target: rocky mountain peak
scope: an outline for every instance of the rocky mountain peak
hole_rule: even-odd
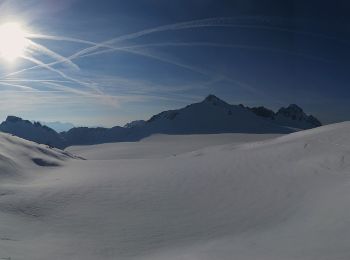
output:
[[[203,102],[205,103],[209,103],[215,105],[217,105],[222,104],[227,105],[227,103],[216,96],[212,94],[209,95],[205,98]]]

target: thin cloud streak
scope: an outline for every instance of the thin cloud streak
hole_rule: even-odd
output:
[[[29,34],[29,38],[37,38],[60,41],[69,41],[79,43],[87,44],[92,46],[81,50],[63,60],[46,64],[50,66],[71,61],[100,48],[116,49],[116,47],[111,44],[139,38],[146,35],[162,32],[205,27],[220,27],[243,28],[250,29],[273,30],[284,32],[295,33],[328,39],[337,40],[336,38],[317,33],[301,31],[268,25],[252,25],[232,24],[235,20],[235,22],[241,18],[223,17],[218,18],[211,18],[178,23],[161,26],[140,31],[135,33],[127,34],[99,43],[70,37],[65,37],[48,35],[38,34]],[[33,66],[33,67],[21,70],[14,73],[17,74],[19,73],[41,67],[39,66]],[[267,17],[258,17],[257,20],[264,22],[268,22]]]
[[[37,65],[50,71],[56,73],[61,76],[61,77],[70,81],[86,87],[91,89],[102,96],[105,96],[105,94],[97,88],[96,87],[93,83],[88,83],[69,76],[57,69],[52,68],[51,66],[40,61],[34,58],[26,56],[22,56],[22,58],[32,62]],[[8,74],[11,75],[15,75],[13,74]]]
[[[79,70],[80,68],[74,63],[70,60],[67,60],[66,57],[64,57],[54,52],[42,45],[36,43],[32,41],[30,41],[30,43],[29,48],[30,48],[39,52],[40,53],[46,54],[48,56],[66,65],[70,68],[75,70]]]
[[[138,55],[158,60],[167,63],[210,77],[220,77],[224,80],[235,84],[249,91],[259,95],[263,94],[255,88],[247,84],[223,75],[217,75],[209,71],[170,58],[164,57],[139,49],[146,47],[160,47],[167,46],[188,47],[203,46],[250,49],[255,50],[265,50],[300,56],[314,59],[318,57],[277,49],[257,46],[235,45],[199,42],[195,43],[157,43],[145,45],[120,47],[114,46],[114,44],[139,38],[146,35],[162,32],[205,27],[221,27],[244,28],[250,29],[273,30],[292,33],[298,33],[316,37],[328,37],[323,35],[314,33],[294,30],[286,28],[267,25],[250,25],[234,24],[237,20],[234,18],[212,18],[192,21],[161,26],[144,30],[134,33],[124,35],[99,43],[72,38],[46,35],[34,34],[28,36],[31,38],[37,38],[60,41],[68,41],[91,45],[91,47],[83,49],[66,58],[42,46],[31,41],[31,46],[34,50],[52,57],[55,61],[47,64],[32,57],[23,56],[23,58],[36,64],[36,66],[8,74],[0,78],[7,78],[35,68],[44,68],[60,76],[70,82],[89,88],[98,94],[91,95],[78,90],[73,93],[77,94],[86,95],[90,97],[101,97],[110,100],[114,98],[102,92],[94,82],[86,82],[69,76],[57,69],[53,68],[54,65],[64,63],[73,69],[80,69],[73,61],[75,59],[101,54],[110,51],[124,51]],[[65,91],[71,91],[73,88],[62,85],[56,82],[42,81],[42,83],[49,83],[53,86],[58,87]],[[95,51],[101,48],[106,48],[109,50]]]
[[[240,28],[253,29],[268,30],[272,30],[291,33],[297,33],[316,37],[329,38],[322,34],[301,31],[280,27],[265,25],[250,25],[232,24],[235,18],[229,17],[221,17],[219,18],[211,18],[191,21],[166,25],[144,30],[134,33],[123,35],[106,41],[95,45],[91,47],[84,49],[70,56],[71,59],[74,59],[86,53],[91,52],[100,48],[104,48],[108,45],[114,44],[120,42],[136,39],[141,37],[147,35],[160,32],[181,30],[186,29],[206,27],[223,27]]]
[[[135,45],[124,47],[116,47],[105,50],[98,51],[87,54],[81,56],[81,58],[94,56],[112,52],[120,51],[133,53],[137,54],[137,52],[129,51],[135,49],[140,49],[150,47],[214,47],[223,48],[242,49],[262,51],[266,51],[284,54],[295,56],[299,56],[308,59],[325,62],[333,62],[333,61],[322,57],[310,55],[305,53],[296,52],[288,50],[275,48],[271,48],[260,46],[243,45],[227,44],[208,42],[165,42],[163,43],[154,43]]]
[[[31,87],[23,85],[16,84],[4,82],[2,81],[0,81],[0,85],[8,86],[11,87],[18,88],[24,90],[28,90],[35,91],[35,89]]]

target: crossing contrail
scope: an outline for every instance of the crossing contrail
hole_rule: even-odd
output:
[[[69,60],[57,53],[53,51],[42,45],[36,43],[32,41],[29,41],[29,48],[34,50],[38,52],[46,55],[61,63],[63,63],[70,67],[71,68],[77,70],[79,70],[79,67],[70,60]]]
[[[292,29],[286,28],[267,25],[245,25],[232,23],[235,19],[231,17],[222,17],[220,18],[211,18],[178,23],[156,27],[129,34],[124,35],[99,43],[94,46],[89,47],[78,52],[69,57],[72,59],[74,59],[80,56],[106,46],[120,42],[136,39],[150,34],[162,32],[167,31],[173,31],[186,29],[206,27],[231,27],[251,29],[272,30],[284,32],[295,33],[318,37],[326,37],[322,34],[310,32],[300,31]]]
[[[114,44],[129,40],[136,39],[149,34],[162,32],[205,27],[230,27],[251,29],[268,30],[302,34],[315,37],[319,37],[333,40],[337,40],[336,38],[321,34],[312,32],[302,31],[281,27],[269,25],[251,25],[237,24],[237,21],[244,20],[243,18],[223,17],[218,18],[210,18],[166,25],[152,28],[129,34],[122,35],[103,42],[98,43],[90,41],[70,37],[66,37],[38,34],[29,34],[27,38],[35,38],[59,41],[67,41],[91,45],[90,47],[83,49],[64,59],[47,64],[53,66],[64,62],[68,62],[81,57],[86,54],[91,53],[100,48],[105,48],[117,51],[118,47],[114,46]],[[14,75],[33,69],[39,68],[41,66],[35,66],[3,76],[4,77]],[[264,23],[271,21],[270,17],[258,17],[253,19]],[[250,17],[247,19],[252,19],[255,17]]]
[[[260,46],[245,45],[227,44],[218,43],[210,42],[166,42],[164,43],[152,43],[146,44],[134,45],[123,47],[112,48],[105,50],[98,51],[87,54],[81,56],[81,58],[93,56],[111,52],[120,51],[124,52],[137,53],[132,49],[140,49],[150,47],[207,47],[230,48],[238,49],[257,50],[273,52],[302,57],[309,59],[317,60],[318,61],[331,62],[330,60],[321,57],[299,52],[276,48],[271,48]]]
[[[32,57],[24,56],[23,54],[22,58],[27,60],[35,64],[52,72],[56,73],[61,76],[61,77],[70,81],[86,87],[91,89],[97,93],[103,95],[105,94],[99,90],[94,84],[82,81],[75,78],[71,77],[67,75],[61,71],[57,69],[53,68],[48,64],[46,64]]]
[[[236,23],[243,19],[228,17],[219,17],[217,18],[209,18],[165,25],[143,30],[133,33],[123,35],[98,43],[81,39],[74,38],[40,34],[28,34],[28,39],[30,39],[30,49],[37,53],[45,54],[55,60],[50,63],[45,63],[30,56],[24,55],[23,58],[35,64],[34,66],[27,68],[1,76],[0,79],[5,79],[36,68],[43,68],[57,74],[68,82],[72,82],[88,88],[98,95],[105,97],[106,95],[98,87],[94,82],[88,82],[69,76],[60,70],[53,67],[58,64],[64,64],[72,69],[77,70],[80,68],[72,61],[79,58],[86,57],[114,51],[122,51],[154,59],[181,67],[188,70],[208,76],[219,76],[195,66],[189,65],[175,59],[161,56],[141,49],[141,48],[170,46],[179,47],[189,47],[202,46],[228,48],[236,48],[256,50],[263,50],[299,56],[322,61],[329,61],[319,57],[287,50],[257,46],[226,44],[204,42],[176,43],[156,43],[135,45],[123,46],[116,46],[116,44],[137,39],[144,36],[161,32],[210,27],[224,27],[261,30],[269,30],[306,35],[334,40],[334,38],[329,36],[317,33],[297,30],[279,26],[270,25],[271,20],[265,17],[259,17],[254,20],[264,23],[260,25],[252,24],[246,24]],[[90,45],[89,47],[82,49],[68,57],[64,57],[39,44],[35,43],[32,39],[41,39],[72,42]],[[249,85],[229,77],[223,76],[223,79],[233,83],[253,92],[257,94],[258,90]],[[41,81],[44,83],[49,83],[53,86],[67,90],[72,88],[63,85],[59,82],[55,81]],[[8,82],[1,81],[5,84],[13,84]],[[75,94],[82,94],[79,90]],[[98,50],[103,48],[106,50]]]

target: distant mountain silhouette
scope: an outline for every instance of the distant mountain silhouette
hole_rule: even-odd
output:
[[[44,144],[55,147],[60,148],[64,148],[67,146],[65,141],[62,136],[52,129],[46,126],[45,126],[38,122],[33,123],[28,120],[24,120],[18,117],[14,116],[8,116],[6,120],[0,124],[0,131],[7,133],[9,133],[27,140],[33,141],[37,143]]]
[[[249,108],[252,112],[259,116],[272,120],[276,123],[280,125],[286,126],[299,129],[308,129],[321,126],[322,124],[318,119],[311,115],[307,115],[300,107],[294,104],[292,104],[285,108],[283,107],[279,109],[277,113],[271,110],[264,107],[257,107]]]
[[[124,128],[132,128],[141,126],[145,124],[147,122],[144,120],[136,120],[131,122],[130,122],[124,125]]]
[[[147,121],[140,120],[131,122],[123,127],[118,126],[111,128],[95,127],[97,128],[79,127],[75,127],[66,132],[58,133],[52,129],[39,123],[35,123],[13,116],[9,116],[0,126],[0,131],[10,133],[29,140],[61,148],[73,145],[87,145],[113,142],[136,141],[153,134],[206,134],[229,133],[254,133],[258,134],[271,133],[290,133],[298,130],[311,128],[320,126],[321,124],[315,117],[305,114],[303,110],[296,105],[291,105],[286,108],[282,108],[275,112],[263,107],[257,107],[251,108],[240,105],[231,105],[220,99],[214,95],[209,95],[201,102],[192,104],[180,109],[165,111],[153,116]]]

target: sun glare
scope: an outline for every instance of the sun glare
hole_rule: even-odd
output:
[[[0,25],[0,57],[8,62],[12,63],[18,58],[23,55],[29,43],[29,41],[26,37],[27,34],[20,24],[13,22],[9,23],[11,22]]]

